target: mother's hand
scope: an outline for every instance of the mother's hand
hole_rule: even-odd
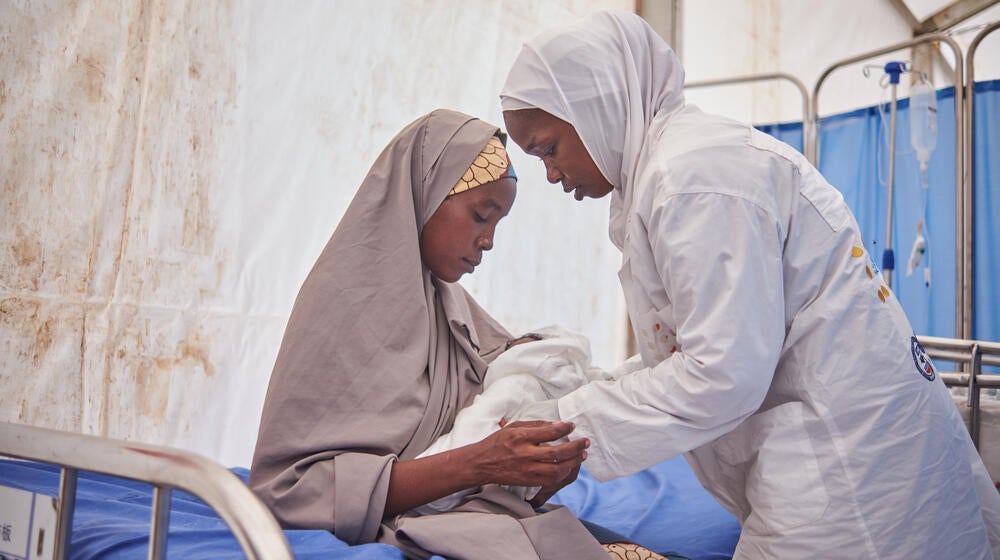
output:
[[[555,445],[547,444],[567,436],[573,431],[574,427],[570,422],[521,421],[509,423],[477,444],[480,448],[478,455],[478,468],[487,482],[515,486],[540,486],[543,490],[538,494],[548,493],[547,499],[559,489],[575,479],[581,463],[586,457],[586,449],[589,445],[589,440],[581,439]]]
[[[574,470],[567,477],[553,485],[541,487],[534,497],[529,500],[530,506],[537,508],[543,505],[562,488],[576,480],[579,472],[580,465],[578,464]],[[583,455],[586,456],[585,450]]]

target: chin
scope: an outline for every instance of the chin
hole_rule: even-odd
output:
[[[446,275],[437,273],[433,271],[430,271],[432,276],[438,280],[445,283],[452,283],[457,282],[464,273],[450,274]]]

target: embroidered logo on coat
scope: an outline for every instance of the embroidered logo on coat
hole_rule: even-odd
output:
[[[934,380],[936,376],[935,371],[930,358],[915,336],[911,336],[911,352],[915,366],[921,375],[926,379],[930,381]]]

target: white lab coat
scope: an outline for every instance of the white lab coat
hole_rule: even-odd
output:
[[[688,107],[653,118],[641,151],[629,203],[611,217],[625,231],[620,277],[641,356],[633,372],[615,381],[592,383],[559,400],[560,418],[576,423],[575,437],[591,438],[587,470],[600,480],[627,475],[683,453],[706,488],[743,523],[735,558],[795,559],[800,558],[1000,558],[1000,501],[946,388],[927,361],[898,302],[873,268],[855,221],[842,198],[798,152],[750,127]]]
[[[500,92],[504,111],[539,108],[571,124],[602,175],[614,186],[610,235],[624,255],[620,275],[641,355],[617,381],[593,382],[558,400],[559,416],[576,424],[574,436],[591,438],[586,467],[599,480],[627,475],[684,452],[704,486],[744,524],[735,558],[788,559],[813,558],[1000,558],[1000,500],[944,386],[916,341],[902,309],[874,271],[855,221],[840,196],[803,157],[788,146],[749,127],[684,106],[684,71],[675,53],[641,17],[626,12],[595,12],[579,20],[550,28],[523,45]],[[562,178],[573,187],[579,167],[571,166]]]

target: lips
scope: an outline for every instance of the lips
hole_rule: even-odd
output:
[[[584,196],[584,192],[580,189],[582,189],[582,185],[568,185],[564,183],[563,188],[564,192],[568,194],[572,194],[576,200],[581,201]]]
[[[465,258],[462,258],[462,261],[466,263],[468,265],[473,269],[478,266],[481,262],[481,260],[482,259],[473,261],[473,260]]]

